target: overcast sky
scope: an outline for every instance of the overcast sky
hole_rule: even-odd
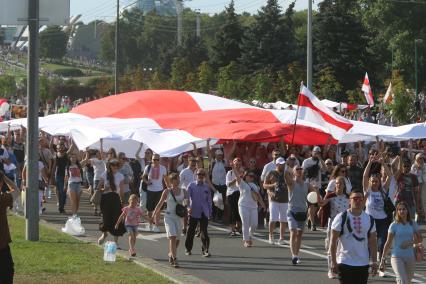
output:
[[[82,20],[86,23],[95,19],[102,19],[106,21],[112,21],[115,14],[115,10],[116,0],[71,0],[71,15],[82,14]],[[229,4],[230,0],[193,0],[191,1],[185,1],[184,5],[193,9],[198,9],[204,13],[215,13],[223,11],[225,6]],[[267,0],[234,0],[237,12],[240,13],[244,11],[254,13],[262,6],[266,4]],[[296,10],[300,10],[307,9],[308,3],[309,0],[297,0],[296,5]],[[292,1],[290,0],[279,0],[279,3],[282,7],[284,11]],[[123,6],[136,1],[134,0],[120,0],[120,5]],[[314,2],[314,9],[319,0]]]

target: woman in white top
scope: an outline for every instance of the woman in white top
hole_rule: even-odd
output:
[[[238,188],[236,184],[237,178],[238,175],[243,176],[244,170],[242,167],[242,162],[241,158],[236,157],[233,161],[233,169],[227,172],[226,177],[226,184],[227,188],[226,195],[227,203],[230,213],[230,225],[231,229],[230,236],[236,236],[237,231],[241,231],[241,221],[240,216],[238,210],[238,202],[240,193]]]
[[[251,237],[256,229],[258,222],[258,201],[261,205],[266,211],[265,205],[259,193],[259,187],[254,182],[257,175],[253,172],[248,172],[244,174],[245,179],[242,179],[240,175],[236,175],[236,185],[240,192],[238,203],[238,208],[242,223],[243,242],[244,247],[252,247],[252,241]]]
[[[346,166],[342,164],[337,164],[339,165],[336,165],[331,175],[330,176],[330,180],[326,190],[326,192],[332,192],[334,191],[336,178],[340,176],[344,178],[345,182],[346,193],[349,195],[351,193],[352,189],[352,185],[350,181],[347,177],[347,170]]]
[[[169,174],[169,180],[171,184],[171,188],[166,188],[163,192],[160,200],[154,210],[153,215],[153,219],[157,220],[164,203],[167,202],[167,209],[164,216],[164,220],[165,228],[169,242],[169,262],[172,266],[177,267],[179,266],[176,258],[177,254],[177,249],[179,245],[180,239],[180,234],[182,227],[182,217],[176,216],[176,204],[182,204],[185,197],[185,191],[179,187],[180,182],[179,179],[179,175],[175,173]]]
[[[349,196],[346,192],[346,185],[345,178],[340,176],[335,179],[335,187],[333,192],[327,192],[323,200],[320,201],[319,204],[322,208],[322,210],[327,210],[329,215],[327,227],[327,236],[325,240],[325,248],[328,253],[328,278],[333,279],[339,277],[331,271],[331,257],[329,253],[329,244],[331,229],[331,225],[335,217],[340,213],[346,211],[349,207]],[[325,209],[326,204],[328,207]]]
[[[118,237],[123,235],[125,232],[124,222],[121,222],[117,230],[115,227],[117,221],[121,214],[122,203],[119,192],[123,193],[124,186],[123,184],[124,176],[118,172],[119,166],[119,161],[116,159],[111,159],[107,164],[107,172],[101,177],[100,187],[104,188],[101,198],[100,205],[102,216],[102,221],[100,225],[100,229],[102,232],[102,236],[98,239],[98,244],[102,244],[107,236],[109,231],[114,237],[114,240],[117,244]]]
[[[128,204],[128,201],[131,193],[130,186],[130,182],[132,181],[133,177],[133,171],[128,161],[124,152],[120,152],[118,155],[118,159],[120,163],[120,167],[119,172],[124,175],[123,186],[124,184],[123,194],[122,198],[123,204]]]
[[[425,159],[425,155],[423,153],[419,153],[415,156],[415,160],[411,168],[411,173],[415,174],[417,177],[419,185],[418,197],[417,198],[422,202],[419,202],[420,205],[417,211],[418,216],[418,220],[416,221],[425,221],[425,214],[424,209],[426,209],[426,164],[424,160]]]
[[[80,203],[80,199],[82,192],[81,186],[82,180],[82,168],[75,154],[69,154],[68,164],[65,173],[65,180],[67,181],[68,191],[70,197],[72,212],[73,216],[77,216],[78,211]]]
[[[377,236],[379,255],[379,259],[381,258],[387,238],[388,229],[391,221],[386,212],[385,211],[385,202],[388,192],[383,189],[389,189],[390,177],[391,175],[389,167],[385,164],[383,159],[376,156],[370,156],[363,176],[363,186],[366,203],[366,213],[373,217],[375,221]],[[385,170],[387,174],[387,178],[382,187],[381,177],[380,174],[375,174],[369,175],[372,163],[377,163],[378,161]]]

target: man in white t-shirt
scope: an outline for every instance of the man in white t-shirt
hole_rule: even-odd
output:
[[[185,191],[187,191],[188,185],[192,182],[196,180],[196,174],[195,174],[197,163],[197,158],[192,156],[189,159],[189,163],[187,167],[183,169],[182,170],[179,175],[180,181],[180,187]]]
[[[167,170],[164,166],[160,164],[160,155],[154,154],[152,157],[152,162],[151,166],[146,166],[144,170],[143,176],[143,180],[147,183],[147,202],[146,206],[148,213],[149,217],[152,217],[152,214],[160,199],[164,188],[163,185],[163,180],[166,186],[170,185],[169,184],[167,174]],[[151,219],[148,227],[150,231],[156,232],[160,232],[158,227],[159,221],[159,213],[156,218],[154,227]]]
[[[278,149],[274,149],[272,152],[272,161],[265,165],[262,172],[261,177],[261,182],[262,184],[265,180],[270,171],[276,170],[276,159],[280,157],[281,155],[280,150]]]
[[[368,278],[369,260],[371,253],[372,267],[372,271],[373,277],[377,272],[378,267],[377,262],[377,238],[376,229],[373,218],[362,210],[364,203],[364,196],[362,192],[358,191],[353,191],[350,195],[350,209],[337,215],[334,220],[331,227],[330,256],[331,254],[331,269],[333,273],[339,273],[341,283],[353,283],[360,284],[367,283]]]

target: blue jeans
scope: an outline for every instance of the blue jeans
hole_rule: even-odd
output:
[[[63,212],[66,201],[66,193],[64,190],[64,176],[55,175],[56,188],[57,190],[59,206],[58,210]]]
[[[377,235],[378,249],[380,257],[382,255],[383,249],[387,239],[388,230],[390,225],[388,217],[384,219],[375,219],[375,222]]]

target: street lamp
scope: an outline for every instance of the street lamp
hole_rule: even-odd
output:
[[[418,50],[417,45],[423,43],[423,40],[421,39],[416,39],[414,40],[415,54],[415,101],[416,107],[419,103],[419,99],[418,92],[419,94],[418,76]]]

